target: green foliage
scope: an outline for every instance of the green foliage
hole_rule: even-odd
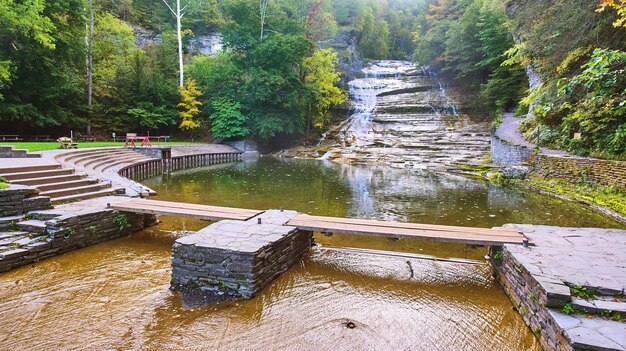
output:
[[[28,124],[35,126],[57,125],[74,121],[82,108],[81,98],[84,84],[81,73],[85,60],[83,50],[84,41],[83,2],[78,0],[60,0],[46,1],[34,0],[15,2],[11,0],[1,0],[0,5],[0,91],[2,102],[0,106],[0,121],[11,125]]]
[[[214,137],[226,138],[245,137],[255,137],[264,141],[279,135],[305,132],[305,126],[313,125],[322,126],[327,120],[328,109],[345,101],[345,93],[335,86],[339,80],[334,66],[337,59],[335,54],[329,50],[313,51],[313,44],[294,20],[287,19],[276,4],[271,4],[267,11],[277,11],[272,14],[284,20],[280,23],[268,18],[267,30],[261,42],[259,34],[258,4],[241,0],[232,0],[225,5],[229,20],[224,31],[225,44],[228,50],[214,57],[196,57],[188,68],[189,75],[196,81],[203,93],[200,99],[210,108],[206,117]]]
[[[128,218],[125,214],[121,213],[114,217],[113,221],[118,227],[120,232],[124,232],[131,228],[131,224],[129,223]]]
[[[443,73],[450,75],[465,86],[471,88],[479,94],[482,108],[496,115],[515,105],[526,91],[527,79],[520,61],[512,56],[516,54],[515,45],[501,2],[494,0],[483,0],[452,2],[445,0],[439,0],[436,5],[431,5],[428,15],[415,34],[416,44],[414,58],[419,64],[440,67]]]
[[[359,43],[362,54],[365,58],[374,59],[384,59],[389,58],[389,51],[388,44],[390,32],[387,22],[383,19],[376,20],[372,11],[371,8],[367,8],[362,20],[362,31]]]
[[[554,87],[544,88],[534,109],[538,123],[527,135],[543,145],[551,145],[582,155],[594,154],[609,157],[620,157],[626,153],[626,52],[617,50],[595,49],[589,61],[581,66],[582,71],[571,78],[560,79]],[[550,137],[546,138],[541,134],[543,130],[550,131]],[[574,133],[581,133],[581,139],[573,138]]]
[[[571,288],[571,292],[572,296],[578,297],[584,299],[588,299],[593,298],[593,294],[591,292],[590,293],[586,287],[579,285],[575,285],[575,286]]]
[[[311,120],[311,125],[316,128],[324,128],[330,121],[327,113],[330,107],[343,104],[347,99],[347,94],[337,86],[340,79],[339,73],[334,69],[337,62],[337,54],[330,49],[318,50],[311,56],[305,59],[303,66],[305,73],[305,87],[309,93],[307,98],[303,99],[307,104],[306,108],[307,114]]]
[[[76,234],[75,229],[71,228],[65,232],[64,236],[64,239],[68,239]]]
[[[575,310],[571,303],[566,303],[561,310],[562,313],[568,315],[574,314],[575,312]]]
[[[221,138],[229,138],[244,137],[249,134],[249,130],[246,126],[247,118],[241,112],[241,104],[238,102],[232,101],[225,98],[218,98],[211,101],[211,108],[212,112],[210,118],[212,126],[211,131],[214,137]]]
[[[9,185],[4,182],[1,182],[0,180],[0,189],[5,189],[9,188]]]

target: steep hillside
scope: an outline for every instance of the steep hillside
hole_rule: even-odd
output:
[[[537,72],[543,83],[533,89],[524,101],[526,106],[531,105],[529,118],[522,126],[528,139],[541,145],[560,148],[576,154],[615,158],[626,158],[626,75],[624,70],[626,66],[626,28],[614,25],[618,19],[617,13],[609,8],[602,12],[597,11],[601,2],[585,0],[556,0],[551,1],[529,0],[509,0],[506,5],[507,14],[512,23],[517,43],[515,52],[519,61],[529,66],[531,72]]]

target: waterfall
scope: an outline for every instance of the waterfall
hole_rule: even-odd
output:
[[[318,144],[319,150],[323,150],[322,159],[345,163],[374,164],[386,164],[394,168],[431,169],[445,169],[449,164],[471,162],[478,162],[489,149],[489,126],[481,116],[474,117],[466,113],[461,114],[448,92],[448,88],[430,67],[415,67],[414,63],[403,61],[377,61],[364,68],[363,77],[348,82],[350,98],[354,108],[353,113],[341,123],[325,134]]]
[[[366,73],[365,78],[350,82],[349,87],[349,93],[355,104],[355,111],[351,116],[346,132],[346,136],[353,139],[353,141],[365,139],[371,129],[373,117],[377,99],[376,96],[382,87],[378,82],[379,78],[378,74],[374,73]]]

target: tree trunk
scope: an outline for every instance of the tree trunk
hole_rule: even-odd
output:
[[[88,113],[87,124],[87,135],[91,135],[91,113],[93,101],[92,97],[93,93],[93,49],[94,27],[94,13],[93,0],[89,0],[88,4],[89,8],[89,20],[87,26],[86,43],[87,53],[86,57],[87,73],[87,85],[88,83],[87,92]]]
[[[179,84],[182,87],[184,84],[183,60],[182,42],[181,25],[181,18],[182,18],[180,6],[180,0],[177,0],[176,18],[177,22],[177,37],[178,43],[179,65],[180,74],[179,72],[180,79]]]
[[[268,4],[268,0],[260,0],[260,41],[262,41],[264,37],[264,28],[266,15],[266,11]]]

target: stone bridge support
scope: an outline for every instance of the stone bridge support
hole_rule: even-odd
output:
[[[176,240],[173,250],[171,290],[189,293],[201,293],[202,297],[209,302],[233,299],[251,298],[295,263],[299,261],[312,245],[313,237],[312,232],[299,230],[297,228],[283,225],[298,214],[294,211],[271,210],[246,221],[224,220],[213,224],[191,235]]]

